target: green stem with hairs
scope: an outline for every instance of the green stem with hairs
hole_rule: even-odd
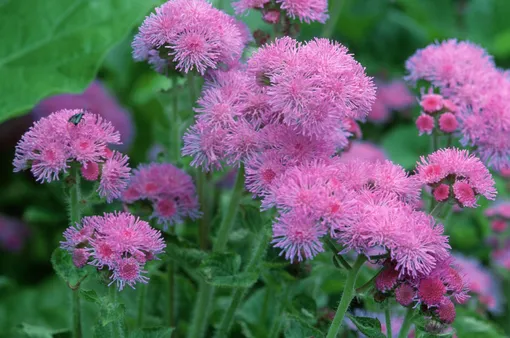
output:
[[[226,312],[224,312],[219,328],[215,333],[214,337],[216,338],[227,337],[231,327],[235,313],[239,305],[240,305],[248,290],[247,288],[238,287],[234,290],[231,302]],[[269,229],[263,227],[255,239],[253,246],[254,250],[247,265],[244,272],[249,273],[255,272],[258,270],[260,263],[264,257],[269,243],[270,237]]]
[[[122,326],[122,322],[123,318],[120,319],[115,321],[111,323],[112,331],[112,337],[115,338],[124,338],[124,336]],[[110,302],[114,304],[118,303],[118,291],[114,284],[108,287],[109,293]]]
[[[225,250],[228,239],[230,233],[236,217],[241,197],[244,190],[244,168],[242,164],[238,171],[235,186],[231,196],[227,212],[222,219],[217,236],[216,241],[213,246],[213,252],[221,253]],[[215,289],[213,286],[201,280],[199,287],[199,291],[196,304],[194,308],[192,320],[188,334],[188,338],[200,338],[204,336],[210,311],[210,304],[213,298]]]
[[[344,318],[346,312],[355,294],[355,283],[359,272],[361,268],[367,259],[364,255],[360,254],[357,258],[351,269],[348,273],[346,282],[343,293],[334,318],[329,329],[326,338],[336,338],[339,331]]]
[[[143,328],[144,317],[145,311],[145,302],[147,291],[147,285],[143,283],[141,283],[138,287],[139,298],[138,299],[137,319],[136,326],[139,328]]]
[[[386,325],[387,337],[390,338],[394,336],[392,336],[391,317],[391,311],[389,301],[388,301],[385,307],[385,317]]]
[[[407,338],[409,330],[410,330],[412,324],[413,314],[414,316],[413,310],[414,309],[410,308],[408,309],[399,333],[398,338]]]
[[[173,260],[169,259],[167,264],[168,284],[168,321],[170,327],[175,327],[175,316],[174,312],[175,306],[175,265]],[[174,234],[175,229],[173,227],[169,230],[171,234]]]
[[[336,247],[332,240],[328,237],[326,240],[326,245],[330,248],[334,255],[334,259],[345,268],[345,269],[350,270],[351,268],[350,264],[340,255],[338,254],[339,250]]]
[[[72,226],[81,221],[81,208],[80,204],[81,196],[81,190],[80,181],[81,179],[79,166],[77,164],[73,164],[70,169],[69,184],[69,219]],[[72,289],[72,332],[74,338],[82,338],[81,312],[81,307],[79,293],[79,282],[76,287]]]

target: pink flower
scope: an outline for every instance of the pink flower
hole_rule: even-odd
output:
[[[458,126],[458,122],[455,116],[451,113],[445,113],[440,116],[439,121],[439,126],[440,130],[446,133],[452,133],[456,130]]]
[[[432,93],[432,92],[427,93],[429,94],[424,94],[421,99],[420,104],[423,109],[426,113],[432,114],[437,112],[440,111],[443,107],[443,98],[441,95]]]
[[[454,255],[454,263],[458,270],[464,277],[466,283],[472,293],[478,296],[478,301],[486,307],[490,311],[497,314],[501,312],[504,299],[502,293],[501,286],[498,279],[485,267],[480,262],[473,258],[466,257],[459,255]]]
[[[411,106],[415,103],[415,99],[408,88],[406,84],[401,80],[392,80],[391,82],[378,86],[378,95],[387,107],[392,110],[399,110],[407,108]]]
[[[170,225],[181,222],[188,217],[194,220],[201,216],[196,189],[191,176],[185,172],[168,163],[150,163],[152,164],[139,166],[134,172],[128,187],[124,192],[122,198],[125,203],[131,204],[139,200],[148,200],[151,204],[153,209],[153,213],[151,217],[156,218],[160,224]]]
[[[426,134],[430,135],[432,132],[434,128],[435,123],[433,118],[429,115],[421,114],[416,121],[416,125],[419,131],[420,136],[426,133]]]
[[[386,106],[384,101],[381,99],[380,95],[378,95],[372,106],[372,109],[368,115],[367,119],[371,122],[378,123],[382,123],[386,122],[390,119],[391,115],[391,110]]]
[[[302,262],[303,258],[310,259],[324,250],[320,238],[327,233],[327,229],[312,218],[301,212],[296,212],[292,212],[281,215],[273,226],[273,243],[275,247],[282,249],[281,255],[285,253],[285,258],[292,262],[296,259]]]
[[[508,225],[506,221],[504,220],[498,219],[491,221],[491,227],[494,232],[501,233],[505,231],[508,227]]]
[[[457,105],[450,100],[448,99],[443,99],[443,108],[447,111],[445,112],[449,112],[453,114],[459,113],[458,112],[459,109],[458,109]]]
[[[414,300],[415,302],[416,292],[412,286],[406,283],[403,283],[396,288],[395,293],[395,297],[398,303],[402,305],[403,306],[409,306]]]
[[[385,153],[382,148],[381,148],[375,144],[368,142],[352,141],[348,149],[341,153],[340,160],[342,162],[347,162],[355,160],[360,160],[368,162],[383,162],[387,159],[387,155]]]
[[[182,149],[182,156],[190,155],[194,157],[191,165],[196,167],[201,166],[204,171],[208,171],[211,169],[221,169],[221,161],[224,157],[225,146],[224,142],[227,131],[223,129],[213,129],[212,126],[205,122],[201,121],[197,121],[194,125],[193,124],[183,136],[184,146]]]
[[[241,14],[249,10],[250,9],[261,9],[265,6],[264,5],[270,2],[270,0],[236,0],[238,1],[232,3],[232,7],[233,6],[237,15]]]
[[[271,24],[275,24],[279,22],[280,20],[280,11],[278,10],[270,10],[263,13],[263,20],[268,23]]]
[[[110,275],[111,283],[116,282],[121,291],[126,284],[132,287],[138,282],[147,283],[149,278],[142,274],[147,272],[142,268],[147,261],[153,259],[158,254],[163,252],[165,245],[160,232],[151,228],[147,222],[142,221],[127,213],[118,213],[106,214],[102,216],[84,217],[81,223],[70,227],[64,233],[65,240],[60,246],[73,254],[73,261],[78,267],[82,267],[86,264],[94,265],[99,269],[107,269],[111,271]]]
[[[281,156],[275,150],[268,150],[254,157],[246,162],[246,189],[257,196],[262,196],[266,194],[271,186],[280,175],[284,173],[285,169],[284,165],[283,165]]]
[[[438,316],[441,321],[447,324],[451,324],[455,320],[456,314],[455,307],[452,301],[448,298],[444,298],[439,305],[437,311]]]
[[[453,179],[454,195],[462,206],[474,207],[476,204],[476,196],[482,195],[491,200],[495,199],[496,191],[494,185],[495,183],[490,173],[480,160],[476,157],[469,154],[467,150],[459,150],[455,148],[448,148],[438,150],[426,158],[422,157],[416,169],[418,179],[424,184],[434,185],[440,183],[450,185]]]
[[[99,166],[97,163],[93,162],[87,162],[81,166],[81,173],[84,178],[89,181],[96,181],[99,176]]]
[[[436,306],[440,304],[447,290],[440,278],[427,278],[421,280],[418,285],[418,296],[423,303],[429,306]]]
[[[441,184],[433,190],[433,195],[436,201],[442,202],[446,201],[449,197],[450,191],[450,187],[446,184]]]
[[[328,4],[327,0],[276,0],[276,3],[280,4],[281,8],[286,11],[287,15],[293,19],[297,17],[303,22],[310,23],[310,21],[317,21],[323,23],[328,19],[327,8],[328,10]]]
[[[120,134],[120,139],[123,145],[118,144],[114,148],[124,150],[128,148],[133,138],[134,128],[130,115],[108,91],[100,81],[96,80],[81,94],[61,94],[42,99],[32,111],[32,115],[35,120],[46,117],[52,113],[63,109],[74,110],[86,108],[89,111],[100,116],[111,123]]]
[[[37,181],[48,182],[59,179],[60,174],[65,173],[72,162],[80,162],[82,168],[89,168],[82,171],[84,177],[91,179],[97,179],[95,172],[96,166],[102,166],[105,174],[104,167],[108,168],[107,162],[111,161],[108,146],[118,144],[120,140],[119,133],[115,131],[111,123],[104,121],[102,117],[80,110],[61,110],[39,120],[23,136],[16,147],[16,153],[14,161],[15,172],[21,171],[30,168]],[[101,179],[107,180],[102,175]]]
[[[106,159],[101,170],[101,175],[100,184],[97,191],[101,197],[105,197],[108,202],[120,197],[123,190],[127,187],[131,170],[127,164],[128,160],[127,156],[117,152],[114,152],[112,156]]]
[[[396,270],[394,265],[388,264],[378,275],[375,280],[375,285],[377,289],[382,292],[386,292],[390,291],[397,285],[399,274],[398,270]]]
[[[134,58],[139,61],[147,60],[158,71],[162,72],[171,66],[186,73],[194,69],[203,75],[207,69],[216,69],[220,63],[229,65],[238,60],[241,55],[246,41],[235,19],[216,9],[205,0],[170,0],[161,6],[156,8],[154,13],[147,17],[141,26],[132,44]]]
[[[6,215],[0,214],[0,248],[6,251],[11,252],[20,252],[24,247],[28,237],[30,236],[30,230],[25,223],[20,220]]]

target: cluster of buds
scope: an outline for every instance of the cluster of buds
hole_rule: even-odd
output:
[[[436,126],[436,122],[440,131],[446,134],[450,134],[456,131],[459,125],[459,124],[455,115],[458,111],[457,106],[451,101],[443,97],[442,95],[434,93],[431,88],[427,94],[422,94],[420,105],[423,111],[422,112],[416,121],[416,125],[419,131],[420,135],[427,134],[431,134]]]

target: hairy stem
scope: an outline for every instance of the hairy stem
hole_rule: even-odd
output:
[[[213,252],[222,252],[225,250],[229,235],[233,226],[238,209],[240,200],[244,189],[244,167],[241,165],[238,171],[235,186],[231,196],[227,212],[222,219],[218,232],[216,241],[213,246]],[[203,281],[199,284],[199,292],[193,313],[192,321],[188,335],[189,338],[200,338],[204,336],[210,311],[210,304],[213,298],[215,287]]]
[[[124,336],[122,326],[122,322],[123,318],[120,319],[115,321],[111,323],[112,331],[112,338],[123,338]],[[110,302],[115,304],[118,303],[118,291],[114,284],[113,286],[108,287],[109,291]]]
[[[174,312],[175,306],[175,268],[173,260],[169,259],[167,264],[168,282],[168,311],[169,327],[175,327],[175,316]],[[174,228],[169,229],[173,235],[174,232]]]
[[[80,177],[80,169],[76,164],[71,166],[70,174],[69,203],[69,219],[72,226],[81,221],[81,211],[80,202],[81,196]],[[81,307],[79,295],[79,283],[72,291],[72,330],[74,338],[82,338],[81,312]]]
[[[364,255],[360,254],[357,258],[351,269],[348,273],[346,282],[343,293],[334,318],[329,329],[327,334],[327,338],[336,338],[344,318],[346,312],[354,296],[355,289],[354,288],[358,273],[364,263],[367,259]]]
[[[239,287],[234,290],[231,302],[227,310],[222,317],[219,329],[215,333],[215,338],[227,337],[232,324],[235,312],[246,294],[248,289]],[[265,227],[263,227],[256,238],[253,245],[254,250],[247,265],[246,264],[245,272],[249,273],[257,271],[261,262],[265,255],[267,247],[269,243],[270,233]]]
[[[138,292],[139,296],[138,300],[137,319],[136,326],[139,328],[143,328],[144,317],[145,309],[145,302],[147,291],[147,285],[143,283],[139,283],[141,284],[138,287]]]
[[[350,264],[340,255],[337,253],[339,252],[332,240],[328,237],[326,240],[326,244],[330,249],[333,252],[334,256],[333,256],[337,263],[341,264],[345,269],[350,270],[351,268]]]
[[[409,330],[410,330],[412,323],[413,314],[413,310],[414,309],[410,308],[408,309],[399,333],[398,338],[407,338]]]
[[[388,302],[385,307],[385,317],[386,323],[387,337],[391,338],[392,336],[391,317],[391,313],[389,301]]]

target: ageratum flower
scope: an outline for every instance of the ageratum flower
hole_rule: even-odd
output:
[[[147,61],[159,72],[164,72],[170,67],[186,73],[194,69],[203,76],[207,70],[219,68],[220,64],[230,65],[239,59],[246,43],[246,34],[241,30],[236,20],[223,12],[216,9],[208,2],[204,0],[170,0],[159,7],[150,16],[146,17],[132,43],[134,59],[138,61]]]
[[[106,213],[102,216],[84,217],[80,223],[70,227],[64,232],[65,241],[61,242],[61,247],[69,251],[73,256],[73,261],[76,266],[81,268],[87,264],[95,266],[100,270],[110,270],[111,284],[116,283],[120,291],[127,285],[133,288],[136,283],[147,283],[149,278],[143,274],[147,273],[144,269],[146,262],[157,258],[157,255],[162,253],[166,246],[160,232],[150,227],[148,223],[139,219],[128,213]]]
[[[152,217],[157,219],[160,224],[170,225],[181,222],[186,218],[196,219],[200,217],[199,205],[195,186],[190,175],[183,171],[168,163],[150,163],[152,164],[139,166],[134,172],[128,187],[124,192],[122,198],[125,203],[130,204],[140,200],[146,200],[151,203],[153,211]]]
[[[77,109],[78,110],[61,110],[39,120],[24,134],[16,147],[14,163],[14,172],[30,169],[37,181],[42,182],[50,182],[59,179],[61,174],[66,173],[73,162],[80,165],[83,177],[88,180],[100,180],[98,191],[101,196],[106,198],[108,202],[120,196],[120,193],[126,186],[130,170],[127,163],[128,157],[108,148],[112,145],[120,144],[120,135],[108,121],[104,120],[101,116]]]

